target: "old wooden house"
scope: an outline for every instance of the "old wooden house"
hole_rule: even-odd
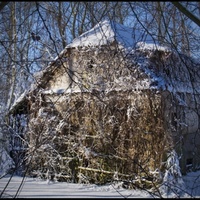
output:
[[[61,181],[69,179],[78,182],[103,183],[117,177],[121,179],[132,179],[141,174],[151,175],[153,171],[158,170],[164,173],[168,152],[175,150],[179,157],[181,172],[185,173],[189,170],[199,169],[200,159],[200,148],[199,115],[200,91],[199,82],[200,70],[197,62],[183,55],[178,54],[169,49],[160,46],[148,35],[142,34],[135,30],[110,21],[103,21],[87,32],[75,39],[47,67],[36,76],[36,81],[31,89],[23,94],[10,110],[10,122],[23,139],[26,147],[25,156],[25,165],[29,167],[29,173],[46,177],[52,175]],[[27,126],[19,125],[25,121]]]

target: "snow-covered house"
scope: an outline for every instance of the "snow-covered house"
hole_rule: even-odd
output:
[[[10,110],[10,116],[12,124],[16,124],[17,117],[22,116],[21,121],[27,123],[23,138],[26,142],[26,163],[32,162],[29,166],[29,172],[33,174],[52,174],[61,180],[72,179],[76,181],[101,183],[117,177],[123,179],[132,179],[138,175],[152,176],[152,171],[159,170],[164,173],[168,153],[175,150],[179,158],[182,173],[186,173],[189,168],[194,170],[199,168],[200,160],[199,103],[200,93],[199,80],[200,70],[197,62],[183,55],[179,55],[167,48],[159,46],[150,35],[142,34],[137,30],[107,20],[97,24],[94,28],[76,38],[42,71],[36,77],[36,81],[29,91],[26,91]]]

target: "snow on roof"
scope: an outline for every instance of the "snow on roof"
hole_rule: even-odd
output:
[[[41,79],[45,76],[45,72],[51,71],[51,67],[55,67],[55,61],[62,58],[68,48],[79,47],[93,47],[98,48],[102,45],[108,45],[116,41],[120,47],[122,47],[125,53],[134,53],[136,49],[143,51],[148,50],[152,51],[157,50],[166,52],[173,51],[168,48],[160,45],[156,43],[152,36],[144,32],[139,31],[133,28],[127,27],[121,24],[111,21],[105,20],[100,22],[91,29],[73,40],[54,60],[49,66],[39,73],[38,80],[43,80]],[[138,64],[144,71],[148,76],[148,80],[143,81],[143,83],[140,82],[142,88],[159,88],[166,89],[166,84],[169,91],[188,91],[190,92],[193,91],[193,87],[191,85],[189,81],[187,85],[179,83],[177,84],[171,84],[172,80],[166,81],[169,79],[163,77],[163,74],[158,74],[156,75],[153,71],[148,68],[149,66],[148,59],[143,57],[142,60],[137,60]],[[183,69],[184,70],[187,72],[187,70]],[[139,87],[137,84],[137,88]],[[178,63],[175,64],[179,65]]]
[[[136,44],[136,48],[141,50],[145,50],[143,49],[148,50],[158,50],[167,52],[168,51],[173,51],[167,47],[158,45],[158,44],[153,43],[139,42]]]
[[[101,22],[100,22],[90,30],[84,33],[78,37],[73,40],[66,48],[82,46],[95,46],[106,45],[111,43],[115,41],[120,45],[125,48],[134,48],[138,42],[155,43],[154,39],[149,34],[145,33],[143,33],[133,28],[127,27],[121,24],[111,21],[105,20]]]
[[[68,45],[66,47],[45,69],[39,72],[35,78],[37,79],[37,84],[33,83],[30,90],[23,94],[14,102],[12,107],[10,110],[14,109],[14,107],[24,100],[25,100],[26,94],[38,88],[38,84],[40,85],[45,76],[49,76],[49,74],[53,67],[55,70],[55,65],[59,66],[59,62],[56,62],[63,58],[63,56],[68,48],[79,47],[93,47],[97,48],[101,45],[108,45],[116,41],[124,50],[131,54],[132,51],[133,55],[136,49],[143,50],[148,50],[172,51],[165,47],[158,45],[151,36],[146,33],[142,33],[139,31],[134,29],[112,21],[105,20],[105,21],[100,22],[90,30],[84,33],[75,39]],[[191,84],[189,80],[186,82],[184,81],[180,82],[179,79],[174,80],[174,78],[169,80],[161,74],[156,75],[153,71],[149,69],[149,63],[148,58],[143,57],[137,60],[137,66],[144,70],[144,71],[148,76],[148,78],[141,81],[131,86],[139,89],[142,88],[162,89],[166,89],[172,92],[176,92],[177,91],[182,92],[199,92],[200,88],[196,86],[199,82]],[[181,70],[176,72],[179,74],[180,71],[185,71],[185,76],[189,71],[180,65],[182,64],[176,62],[173,66],[174,70],[176,65],[181,66],[181,69]],[[47,93],[54,93],[59,94],[63,92],[62,87],[57,91],[44,91]],[[121,90],[123,81],[117,80]],[[127,83],[123,86],[127,87]],[[72,91],[67,90],[67,92],[72,92]],[[194,90],[194,85],[195,87],[195,91]],[[199,69],[199,63],[198,66]],[[74,92],[78,91],[73,91]]]

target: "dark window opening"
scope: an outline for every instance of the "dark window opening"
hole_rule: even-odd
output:
[[[177,129],[177,113],[172,113],[171,118],[171,124],[174,131],[178,130]]]
[[[193,159],[192,158],[188,158],[187,160],[186,158],[186,169],[187,171],[191,171],[193,164]]]

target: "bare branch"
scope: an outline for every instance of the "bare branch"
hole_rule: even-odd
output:
[[[199,26],[200,26],[200,19],[198,18],[187,9],[180,3],[179,2],[175,2],[171,1],[172,4],[181,12],[190,19],[196,24]]]

